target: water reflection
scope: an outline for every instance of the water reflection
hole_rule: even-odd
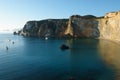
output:
[[[88,39],[73,39],[65,40],[48,39],[47,41],[36,38],[25,38],[16,36],[11,39],[15,41],[15,45],[11,44],[11,46],[7,54],[3,54],[7,52],[5,52],[1,49],[0,50],[0,80],[69,80],[69,78],[73,78],[75,80],[120,80],[119,76],[120,72],[120,64],[119,59],[120,53],[120,46],[116,44],[109,41],[102,40]],[[63,43],[69,45],[71,49],[63,51],[58,47]],[[1,43],[0,49],[3,45],[5,45],[6,44],[0,41]]]
[[[120,80],[120,45],[116,43],[111,42],[106,40],[100,40],[99,43],[99,45],[98,45],[101,56],[106,64],[115,69],[114,72],[116,76],[116,79],[114,80]]]
[[[99,41],[99,40],[82,39],[80,40],[76,39],[76,40],[74,39],[70,39],[72,40],[67,40],[67,45],[68,43],[71,48],[70,51],[70,56],[71,72],[71,76],[75,77],[77,80],[77,78],[83,80],[114,80],[115,76],[114,73],[114,69],[109,66],[107,66],[103,59],[104,58],[99,55],[103,53],[104,52],[98,52],[100,51],[104,51],[102,50],[101,50],[103,47],[103,45],[101,49],[100,48],[99,46],[99,48],[96,46],[102,45]]]

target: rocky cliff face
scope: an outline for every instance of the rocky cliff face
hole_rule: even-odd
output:
[[[68,19],[52,19],[37,21],[30,21],[26,23],[23,29],[20,34],[26,36],[30,36],[47,37],[67,37],[65,36],[73,37],[82,38],[80,37],[91,38],[100,38],[107,39],[111,40],[120,41],[120,35],[119,37],[120,31],[120,12],[110,12],[112,13],[108,13],[103,17],[97,17],[90,15],[82,16],[78,15],[74,15],[72,16]]]
[[[65,32],[65,34],[69,34],[74,37],[82,37],[91,38],[95,38],[99,37],[98,22],[99,21],[97,21],[95,16],[90,15],[84,16],[75,15],[71,16],[68,23],[69,23]]]
[[[64,35],[65,29],[66,31],[67,26],[68,22],[67,24],[68,20],[69,19],[47,19],[49,20],[35,21],[28,21],[25,25],[23,29],[20,34],[24,36],[40,37],[63,37]]]
[[[107,39],[115,41],[120,41],[120,35],[119,37],[120,33],[120,12],[110,12],[112,13],[108,13],[103,17],[105,18],[98,19],[98,23],[99,21],[98,26],[100,33],[100,37],[99,38]]]

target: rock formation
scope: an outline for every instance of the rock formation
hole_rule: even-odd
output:
[[[103,17],[105,18],[98,19],[98,23],[99,21],[98,26],[100,33],[100,37],[98,38],[101,38],[115,41],[120,41],[120,35],[119,37],[120,33],[120,12],[110,12],[112,13],[108,13]]]
[[[21,33],[20,34],[24,36],[28,36],[43,37],[60,37],[64,36],[64,33],[67,27],[68,22],[67,24],[68,20],[68,19],[48,19],[48,20],[34,21],[28,21],[25,25]]]
[[[65,34],[68,34],[74,37],[79,37],[94,38],[99,37],[98,22],[99,21],[97,21],[95,16],[90,15],[84,16],[74,15],[72,16],[71,16],[68,23],[69,23],[65,32]]]
[[[68,19],[50,19],[38,21],[28,21],[25,25],[23,29],[20,33],[21,35],[28,36],[45,37],[51,37],[58,38],[69,37],[82,38],[80,37],[89,38],[99,38],[112,40],[116,41],[120,41],[120,36],[119,38],[120,30],[120,13],[119,11],[117,12],[111,12],[106,14],[105,16],[101,17],[96,17],[92,15],[81,16],[79,15],[73,15]]]
[[[64,44],[63,43],[60,47],[61,50],[65,50],[69,49],[69,46],[68,46]]]

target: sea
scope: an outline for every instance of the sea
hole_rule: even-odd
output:
[[[89,39],[50,39],[48,38],[47,40],[45,39],[30,37],[26,37],[10,34],[0,34],[0,80],[120,80],[120,44],[115,43],[107,40]],[[61,50],[60,47],[63,43],[71,48],[67,50]]]

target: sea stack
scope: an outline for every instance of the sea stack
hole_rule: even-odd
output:
[[[62,44],[60,48],[61,50],[65,50],[69,49],[69,46],[68,46],[64,44]]]

